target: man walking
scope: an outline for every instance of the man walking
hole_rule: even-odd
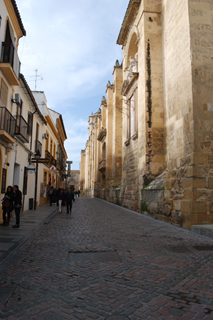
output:
[[[16,185],[15,184],[13,188],[14,192],[14,199],[13,197],[15,210],[16,218],[16,224],[13,226],[11,227],[15,228],[19,228],[20,222],[20,212],[22,204],[22,192],[20,191],[18,186]]]
[[[49,191],[50,205],[51,207],[54,199],[54,190],[52,185]]]
[[[67,211],[67,215],[70,211],[71,214],[72,208],[72,201],[75,201],[73,192],[71,191],[70,187],[69,187],[65,197],[66,201]]]

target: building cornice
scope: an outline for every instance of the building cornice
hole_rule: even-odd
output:
[[[46,126],[47,123],[39,108],[38,107],[38,106],[33,95],[31,90],[30,89],[28,84],[23,74],[20,73],[20,79],[24,87],[21,88],[24,89],[27,93],[29,97],[29,98],[33,104],[35,108],[35,110],[39,115],[39,116]]]
[[[107,133],[106,127],[104,130],[103,126],[99,132],[97,139],[98,141],[102,141],[103,139],[103,137],[104,139]]]
[[[51,120],[50,116],[48,114],[45,118],[47,121],[47,125],[48,123],[53,132],[61,147],[63,151],[65,158],[66,159],[68,158],[67,155],[66,151],[63,144],[62,143],[57,131],[54,125]]]
[[[122,45],[124,45],[126,41],[127,36],[134,20],[138,13],[141,0],[130,0],[122,25],[120,31],[117,41],[117,44]]]
[[[23,24],[18,8],[15,0],[4,0],[4,2],[11,20],[15,30],[18,37],[19,38],[26,36],[26,31],[23,25]]]
[[[124,80],[122,89],[121,93],[123,96],[127,96],[128,93],[137,79],[138,79],[139,74],[138,72],[134,72],[133,71],[132,76],[130,80]]]

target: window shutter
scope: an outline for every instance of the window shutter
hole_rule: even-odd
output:
[[[0,106],[2,107],[6,107],[7,105],[7,104],[8,88],[6,84],[2,78],[1,81],[0,96]]]
[[[28,112],[28,133],[30,137],[32,134],[32,130],[33,118],[33,114],[30,112]]]

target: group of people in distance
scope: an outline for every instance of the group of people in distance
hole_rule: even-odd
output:
[[[20,224],[20,213],[22,205],[22,193],[17,185],[12,186],[8,186],[3,199],[2,198],[3,220],[2,226],[9,226],[10,221],[11,217],[11,213],[15,208],[16,220],[16,224],[11,227],[15,228],[19,228]],[[71,213],[72,209],[72,202],[75,201],[75,197],[70,187],[66,190],[65,191],[62,187],[56,190],[52,185],[49,191],[50,205],[51,207],[53,202],[59,206],[59,212],[62,213],[62,207],[66,205],[67,211],[67,213]],[[76,194],[79,198],[80,194],[80,190],[76,192]]]
[[[59,213],[62,213],[62,210],[63,206],[66,206],[67,212],[67,214],[72,212],[72,202],[75,201],[75,197],[73,192],[69,186],[67,190],[62,189],[64,188],[55,189],[52,185],[51,187],[48,194],[50,199],[50,205],[51,207],[53,203],[57,204],[59,207]],[[80,190],[76,192],[76,194],[79,198],[80,195]]]
[[[22,205],[22,193],[17,185],[12,186],[8,186],[3,199],[2,198],[3,217],[3,221],[2,225],[5,226],[9,226],[11,216],[11,212],[15,209],[16,219],[16,224],[11,227],[15,228],[19,228],[20,222],[20,212]]]

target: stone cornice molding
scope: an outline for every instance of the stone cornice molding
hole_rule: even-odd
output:
[[[133,74],[130,80],[124,80],[122,89],[121,93],[123,96],[127,96],[128,93],[137,79],[138,79],[139,73],[137,72],[133,72]]]
[[[106,87],[106,94],[109,88],[110,89],[114,91],[114,84],[111,84],[109,80]]]
[[[130,139],[127,139],[124,143],[124,144],[126,147],[130,145]]]
[[[126,41],[127,36],[129,32],[130,28],[138,13],[140,4],[141,4],[141,0],[130,0],[125,16],[121,27],[119,35],[117,40],[117,44],[122,45],[124,45]]]
[[[107,133],[107,132],[106,128],[103,128],[103,126],[99,132],[97,139],[98,141],[102,141],[105,137]]]

